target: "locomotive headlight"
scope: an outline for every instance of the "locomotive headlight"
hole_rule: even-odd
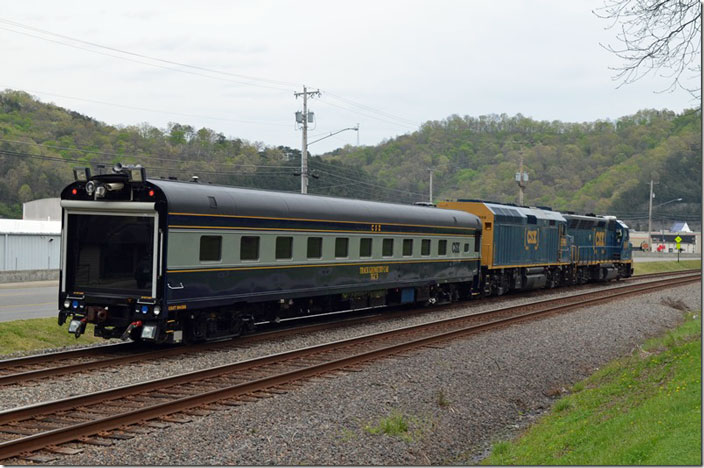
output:
[[[160,314],[161,310],[160,306],[156,305],[153,309],[153,313],[156,317],[157,316]]]
[[[156,335],[157,328],[156,325],[144,325],[142,329],[141,336],[142,339],[154,339]]]
[[[67,300],[64,301],[63,305],[65,309],[69,309],[71,306],[71,301],[67,299]]]
[[[105,186],[101,185],[99,186],[97,186],[95,190],[95,194],[97,198],[104,198],[106,191],[106,190]]]
[[[85,187],[86,191],[86,193],[90,196],[92,196],[95,191],[96,187],[96,185],[94,181],[88,181]]]
[[[124,186],[124,184],[122,183],[107,183],[106,186],[108,191],[116,191],[121,190]]]

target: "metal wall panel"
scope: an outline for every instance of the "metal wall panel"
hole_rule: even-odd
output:
[[[10,234],[0,234],[0,271],[33,270],[60,269],[60,235]]]

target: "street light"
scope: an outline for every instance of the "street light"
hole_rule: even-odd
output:
[[[683,198],[679,198],[673,199],[663,203],[659,204],[654,207],[652,205],[652,200],[654,196],[652,192],[652,180],[651,183],[651,187],[650,206],[649,210],[648,231],[648,244],[650,249],[652,249],[652,238],[651,234],[652,226],[652,212],[653,208],[657,208],[668,204],[674,202],[678,202],[683,200]]]
[[[683,198],[679,198],[671,200],[657,205],[653,208],[657,208],[673,202],[678,202],[683,200]]]

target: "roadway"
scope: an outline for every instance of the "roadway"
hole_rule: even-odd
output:
[[[31,318],[52,317],[57,317],[58,281],[39,281],[35,282],[12,283],[0,284],[0,322]]]

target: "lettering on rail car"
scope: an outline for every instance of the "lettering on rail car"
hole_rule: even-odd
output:
[[[597,246],[601,246],[601,247],[605,246],[605,232],[603,231],[597,231],[599,232],[595,232],[595,245]]]
[[[364,266],[360,267],[360,275],[370,274],[370,280],[375,280],[379,279],[379,274],[384,273],[389,273],[389,265],[382,265],[380,266],[371,266],[373,267]]]

